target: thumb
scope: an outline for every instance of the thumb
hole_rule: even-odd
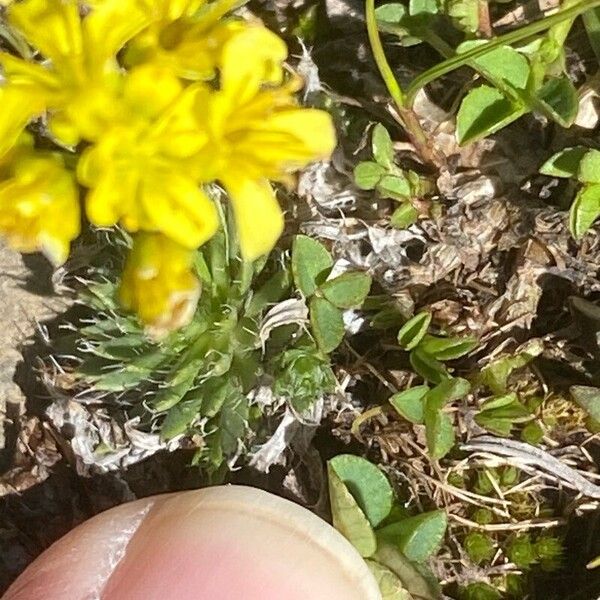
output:
[[[177,600],[328,600],[334,598],[349,600],[380,600],[381,596],[374,578],[357,552],[338,532],[313,514],[297,505],[257,489],[238,486],[223,486],[144,499],[114,508],[91,519],[68,534],[38,558],[12,585],[2,600],[163,600],[168,597]]]

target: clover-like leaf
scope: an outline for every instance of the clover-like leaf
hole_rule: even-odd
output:
[[[469,92],[462,102],[457,117],[457,138],[460,144],[464,145],[486,136],[493,134],[519,118],[528,111],[524,107],[509,100],[497,89],[483,84]]]
[[[360,272],[347,272],[323,284],[320,289],[324,297],[337,307],[346,309],[360,306],[364,301],[368,294],[371,286],[372,280],[368,274]]]
[[[425,415],[426,437],[429,454],[433,459],[438,459],[442,458],[450,451],[454,444],[455,440],[455,436],[452,421],[448,415],[440,411],[435,412],[426,410]]]
[[[411,350],[417,346],[426,334],[432,318],[431,312],[423,311],[414,316],[405,323],[400,330],[397,337],[399,345],[405,350],[407,351]]]
[[[345,330],[342,312],[326,299],[314,296],[311,300],[309,305],[312,330],[319,347],[324,353],[330,353],[338,347],[344,338]]]
[[[390,219],[391,226],[397,229],[405,229],[417,222],[419,215],[418,211],[410,202],[406,201],[401,203],[399,207],[395,210]]]
[[[404,587],[399,577],[392,571],[380,563],[369,559],[365,561],[377,581],[381,594],[382,600],[413,600],[409,593]]]
[[[600,184],[594,184],[592,185],[585,185],[578,193],[571,206],[569,216],[569,228],[572,234],[575,239],[581,239],[600,215]]]
[[[379,544],[373,559],[389,569],[398,576],[409,593],[411,598],[421,600],[441,600],[442,595],[435,579],[424,574],[424,570],[421,565],[417,568],[417,566],[400,552],[393,544],[383,542]]]
[[[553,177],[568,178],[576,178],[579,171],[580,163],[584,156],[590,150],[582,146],[577,146],[564,149],[554,155],[543,164],[539,171],[541,174]]]
[[[411,184],[407,178],[403,175],[397,174],[383,176],[376,186],[378,191],[383,197],[387,197],[401,201],[409,199],[413,196],[413,192]]]
[[[579,166],[577,176],[580,182],[596,184],[600,182],[600,151],[593,149],[588,149],[582,157]]]
[[[375,534],[367,518],[350,492],[333,468],[329,465],[328,470],[330,501],[334,527],[352,544],[363,557],[370,557],[376,552],[377,542]]]
[[[319,285],[324,282],[333,264],[332,257],[324,246],[319,242],[305,235],[299,235],[295,237],[292,249],[292,271],[295,284],[305,297],[311,297],[315,292]]]
[[[387,129],[382,124],[378,123],[373,129],[372,140],[372,145],[373,155],[376,162],[387,170],[392,168],[394,165],[394,152],[393,143]]]
[[[478,343],[477,339],[471,336],[463,337],[439,337],[430,335],[426,335],[419,345],[419,349],[434,358],[440,361],[444,361],[457,359],[468,354],[477,347]]]
[[[376,162],[368,161],[358,163],[354,169],[354,181],[359,188],[365,190],[374,190],[383,176],[387,174],[387,168]]]
[[[394,408],[402,417],[411,422],[417,424],[422,424],[424,421],[424,403],[423,399],[430,389],[427,385],[416,386],[395,394],[388,400]]]
[[[422,562],[438,551],[446,531],[447,525],[447,516],[444,510],[437,510],[410,517],[391,524],[377,531],[377,536],[386,541],[395,544],[407,559],[417,562]]]
[[[450,377],[449,373],[443,363],[423,352],[417,347],[409,354],[409,360],[411,365],[415,371],[417,373],[426,380],[435,384],[439,384]]]
[[[393,490],[385,474],[374,464],[359,456],[344,454],[335,457],[328,462],[329,466],[344,483],[373,527],[377,526],[387,517],[391,510],[393,501]]]

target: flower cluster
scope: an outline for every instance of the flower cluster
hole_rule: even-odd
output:
[[[251,261],[270,251],[282,233],[283,219],[271,182],[291,183],[291,173],[313,161],[328,157],[336,142],[330,117],[323,111],[299,107],[294,96],[302,84],[283,65],[288,53],[284,41],[260,24],[226,16],[241,3],[235,0],[24,0],[8,3],[6,19],[18,39],[27,40],[20,54],[0,51],[0,203],[0,230],[14,247],[24,252],[42,251],[57,265],[66,261],[71,243],[80,233],[82,213],[94,227],[120,226],[133,235],[133,248],[125,269],[121,292],[123,305],[136,311],[145,325],[165,332],[188,321],[200,291],[193,269],[193,252],[214,235],[219,226],[218,210],[204,190],[207,183],[220,182],[232,203],[243,258]],[[33,123],[46,139],[36,145],[27,130]]]

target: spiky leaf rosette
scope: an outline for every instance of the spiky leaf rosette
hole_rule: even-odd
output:
[[[70,336],[60,341],[60,353],[77,359],[75,374],[78,388],[85,394],[93,394],[108,405],[117,405],[128,417],[139,416],[146,431],[159,431],[164,442],[183,435],[195,441],[199,449],[195,460],[212,472],[219,472],[245,452],[260,423],[263,408],[248,401],[249,392],[258,386],[261,377],[274,378],[273,390],[284,387],[287,401],[293,406],[304,409],[310,406],[306,385],[289,384],[302,381],[315,371],[324,373],[310,388],[314,401],[335,384],[326,355],[319,354],[315,344],[305,335],[298,350],[295,332],[286,333],[282,327],[273,344],[260,338],[260,324],[266,310],[291,292],[288,266],[281,253],[253,263],[242,262],[233,230],[226,227],[196,253],[195,269],[202,284],[202,292],[195,315],[189,324],[158,340],[149,337],[135,316],[122,310],[118,302],[118,284],[115,274],[129,244],[126,237],[113,238],[111,257],[104,256],[89,271],[87,284],[80,297],[92,316]],[[282,370],[281,356],[291,357],[295,351],[303,358],[287,361]]]

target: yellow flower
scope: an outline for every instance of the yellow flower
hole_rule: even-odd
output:
[[[18,58],[5,52],[0,52],[0,63],[6,76],[1,94],[19,105],[17,114],[4,110],[0,115],[0,155],[7,150],[30,119],[49,110],[49,127],[54,136],[64,144],[76,144],[80,138],[95,139],[114,115],[114,97],[120,85],[121,75],[116,55],[123,46],[151,22],[153,16],[146,11],[145,0],[104,0],[86,17],[81,19],[77,0],[25,0],[10,5],[7,11],[9,24],[22,33],[41,55],[43,63]]]
[[[221,54],[220,73],[220,89],[216,91],[198,91],[196,98],[196,115],[200,129],[208,133],[207,145],[197,156],[198,175],[205,180],[218,179],[226,189],[233,204],[242,252],[245,259],[252,260],[272,250],[283,229],[283,216],[269,180],[291,183],[291,174],[311,162],[329,157],[335,146],[335,132],[330,116],[323,111],[298,107],[293,95],[299,87],[297,78],[284,83],[283,62],[288,54],[285,43],[277,36],[262,26],[247,26],[226,43]]]
[[[181,245],[193,250],[211,238],[218,228],[218,216],[213,203],[198,186],[198,178],[191,173],[191,158],[206,144],[206,135],[198,129],[192,110],[196,92],[192,87],[184,90],[179,80],[168,70],[149,64],[133,70],[127,77],[124,92],[124,103],[130,110],[127,124],[114,126],[105,132],[98,143],[84,151],[78,166],[78,177],[81,183],[90,189],[86,198],[86,210],[89,220],[97,226],[111,226],[119,223],[130,232],[144,231],[159,232]]]
[[[149,333],[155,337],[162,337],[170,331],[188,324],[193,317],[200,294],[200,284],[192,271],[194,252],[175,243],[160,234],[141,233],[135,236],[133,246],[124,268],[119,294],[121,302],[125,309],[135,311],[140,319],[147,327]]]
[[[0,230],[13,248],[22,252],[43,252],[53,264],[60,265],[67,259],[71,242],[80,234],[80,211],[77,187],[72,173],[66,170],[60,156],[49,153],[33,152],[31,137],[23,135],[19,142],[0,160]]]
[[[244,26],[243,22],[221,20],[226,13],[240,4],[240,0],[216,0],[212,2],[205,0],[160,0],[153,6],[158,18],[133,40],[126,51],[126,62],[130,65],[152,62],[171,69],[181,77],[190,80],[207,80],[213,78],[223,45],[232,35]]]

